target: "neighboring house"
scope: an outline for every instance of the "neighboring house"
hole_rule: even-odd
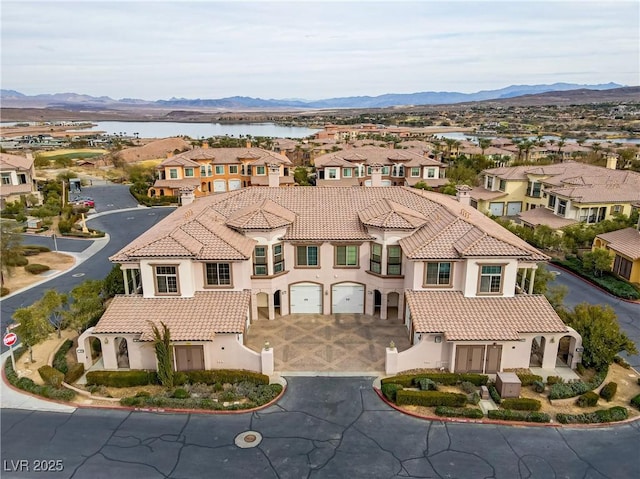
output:
[[[593,243],[593,249],[605,249],[611,252],[613,257],[612,266],[612,272],[617,275],[632,283],[640,284],[640,222],[637,228],[627,228],[597,235]]]
[[[167,158],[157,167],[158,173],[158,178],[148,192],[148,196],[180,196],[181,187],[193,189],[195,197],[206,196],[215,193],[220,193],[254,185],[267,185],[269,180],[269,165],[277,165],[279,172],[279,184],[284,185],[291,185],[295,182],[290,174],[291,161],[284,155],[259,148],[246,147],[248,148],[210,148],[206,142],[202,148],[196,148]]]
[[[26,157],[4,153],[0,153],[0,173],[1,177],[0,194],[0,208],[3,208],[7,202],[13,202],[22,198],[32,195],[38,199],[38,203],[42,203],[42,198],[41,194],[38,190],[35,177],[34,159],[30,154]]]
[[[421,367],[491,373],[508,368],[528,368],[535,354],[537,366],[555,368],[560,340],[569,347],[568,364],[573,367],[579,360],[580,337],[563,323],[543,295],[531,295],[536,267],[548,257],[469,206],[468,187],[459,188],[459,202],[448,196],[407,187],[370,188],[353,186],[296,188],[254,187],[198,199],[179,209],[110,258],[122,268],[126,294],[114,297],[98,324],[79,337],[78,360],[88,367],[92,364],[90,338],[101,341],[105,369],[156,367],[150,325],[164,320],[172,331],[177,369],[242,368],[269,371],[269,363],[262,354],[249,350],[243,344],[252,322],[293,314],[324,315],[347,313],[397,317],[404,322],[413,347],[388,358],[387,370]]]
[[[615,158],[610,157],[607,168],[571,161],[551,165],[506,167],[487,169],[482,172],[482,185],[471,190],[472,205],[485,214],[518,218],[525,224],[533,227],[543,224],[556,229],[580,222],[594,224],[619,214],[631,215],[634,206],[640,199],[640,173],[615,169]]]
[[[359,148],[351,148],[323,155],[316,158],[315,162],[318,186],[412,186],[421,181],[434,189],[446,185],[448,181],[445,177],[446,165],[431,156],[407,149],[398,150],[391,148],[368,146]]]

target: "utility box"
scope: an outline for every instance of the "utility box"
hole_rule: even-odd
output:
[[[27,221],[27,228],[30,229],[40,229],[42,226],[42,222],[40,219],[36,218],[28,218]]]
[[[496,376],[496,388],[502,399],[503,398],[517,398],[520,396],[521,386],[521,381],[515,373],[509,372],[499,372]]]

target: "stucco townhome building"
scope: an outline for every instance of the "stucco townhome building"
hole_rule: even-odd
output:
[[[631,227],[597,235],[593,243],[593,249],[604,249],[610,252],[612,259],[612,272],[630,282],[640,284],[640,219],[636,228]]]
[[[615,169],[616,157],[610,157],[606,168],[573,161],[550,165],[506,167],[487,169],[482,172],[482,185],[471,190],[472,205],[483,213],[495,216],[507,216],[519,219],[523,224],[531,226],[544,225],[557,229],[580,222],[594,224],[619,214],[630,215],[640,200],[640,174],[632,171]]]
[[[7,202],[11,202],[19,200],[23,197],[34,195],[40,203],[42,200],[41,194],[38,190],[35,175],[34,159],[30,154],[26,157],[24,156],[0,153],[0,174],[1,178],[0,193],[0,205],[3,209]]]
[[[183,206],[110,258],[121,266],[125,276],[126,294],[115,297],[98,323],[79,338],[78,359],[88,367],[92,365],[90,342],[94,337],[101,342],[104,368],[156,368],[150,325],[164,320],[171,330],[177,369],[243,368],[270,373],[274,366],[268,350],[252,351],[244,345],[255,321],[279,322],[286,315],[296,314],[311,321],[318,315],[362,314],[378,316],[382,322],[392,315],[400,319],[412,346],[404,351],[387,348],[387,373],[419,367],[491,373],[508,368],[529,367],[535,354],[538,367],[555,368],[560,344],[567,345],[567,364],[574,367],[579,360],[580,337],[560,319],[544,296],[530,294],[537,266],[549,258],[469,205],[469,187],[460,187],[458,198],[406,187],[253,187],[197,199]]]

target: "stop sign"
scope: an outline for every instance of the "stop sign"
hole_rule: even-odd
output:
[[[3,339],[3,342],[5,346],[11,346],[15,344],[17,342],[18,338],[16,334],[14,333],[6,333]]]

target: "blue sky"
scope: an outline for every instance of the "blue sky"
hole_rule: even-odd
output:
[[[237,95],[267,98],[319,98],[427,91],[473,92],[516,84],[535,84],[561,82],[588,84],[614,82],[629,85],[640,85],[640,2],[611,0],[553,1],[356,1],[185,1],[61,1],[1,0],[1,87],[29,94],[71,92],[116,98],[167,99],[171,97],[218,98]]]

